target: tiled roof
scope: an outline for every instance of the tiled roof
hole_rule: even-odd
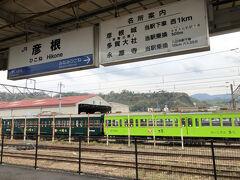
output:
[[[0,101],[0,109],[7,109],[20,108],[43,107],[54,106],[58,106],[59,104],[59,99],[54,98],[50,98],[48,99],[43,99],[25,100],[20,101],[6,102]],[[70,105],[74,105],[77,103],[92,97],[97,95],[91,94],[90,95],[76,96],[66,97],[62,97],[61,105],[63,106]]]

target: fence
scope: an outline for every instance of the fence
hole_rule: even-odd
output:
[[[15,140],[10,140],[6,135],[2,135],[1,144],[1,164],[6,163],[32,166],[36,169],[41,168],[60,169],[66,171],[73,171],[80,174],[82,173],[113,177],[118,177],[132,179],[215,179],[220,178],[239,179],[240,175],[240,150],[239,145],[235,142],[230,145],[226,145],[222,142],[210,141],[194,141],[195,146],[190,145],[185,146],[183,150],[180,141],[158,140],[154,146],[153,140],[149,140],[137,138],[131,139],[130,144],[126,138],[110,138],[106,144],[106,137],[94,137],[74,136],[72,143],[68,143],[68,136],[62,135],[58,137],[59,140],[53,143],[49,135],[42,135],[40,140],[38,135],[28,136],[28,140],[23,143],[22,140],[16,140],[19,136],[15,135]],[[186,145],[191,143],[185,140]]]

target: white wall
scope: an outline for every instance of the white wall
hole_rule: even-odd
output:
[[[127,105],[122,104],[118,103],[110,102],[109,103],[111,106],[112,107],[111,112],[114,113],[122,112],[123,113],[129,112],[129,106]]]
[[[77,104],[86,104],[97,105],[101,105],[110,106],[110,104],[102,98],[99,96],[96,96],[92,97],[83,101],[82,101]]]
[[[21,108],[11,109],[0,109],[0,116],[17,116],[34,115],[44,111],[57,112],[59,112],[59,107],[57,106],[53,107],[45,107],[29,108],[19,109]],[[61,111],[61,113],[66,114],[77,114],[78,112],[76,107],[74,106],[62,106]]]

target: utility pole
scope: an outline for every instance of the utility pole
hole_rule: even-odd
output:
[[[61,103],[62,97],[61,99],[62,87],[64,86],[61,81],[59,84],[60,91],[59,92],[59,113],[61,113]]]
[[[232,104],[233,110],[236,110],[236,104],[233,91],[233,86],[234,85],[230,84],[231,93],[232,97]]]

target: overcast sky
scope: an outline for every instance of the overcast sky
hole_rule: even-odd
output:
[[[168,58],[164,58],[113,66],[96,68],[96,69],[78,71],[74,72],[35,78],[37,88],[59,91],[59,87],[58,85],[61,81],[64,85],[63,92],[74,91],[78,92],[99,93],[107,93],[111,91],[119,92],[125,89],[137,92],[149,92],[165,90],[171,92],[185,92],[190,95],[198,93],[219,94],[230,93],[230,83],[233,83],[235,88],[240,84],[240,36],[240,32],[211,37],[210,40],[211,51],[201,52],[203,53],[195,53],[188,55],[176,56]],[[0,71],[0,83],[25,86],[26,80],[10,81],[7,80],[7,71]],[[33,88],[33,83],[28,80],[28,86]],[[6,91],[1,86],[0,91]],[[239,48],[238,50],[232,50],[236,48]]]

